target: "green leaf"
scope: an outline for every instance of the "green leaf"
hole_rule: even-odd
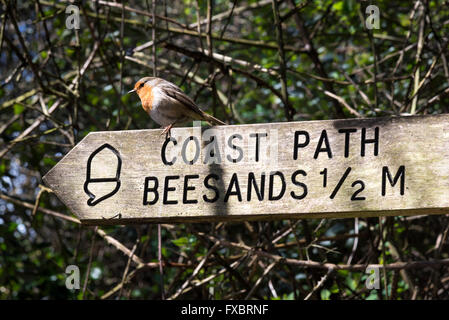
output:
[[[25,109],[25,107],[23,105],[19,104],[15,103],[17,104],[14,104],[13,108],[14,110],[14,114],[17,115],[21,114]]]
[[[175,240],[172,240],[172,243],[179,247],[181,247],[185,246],[189,243],[189,239],[186,237],[182,237]]]
[[[330,300],[330,298],[331,292],[329,290],[325,289],[323,289],[322,291],[321,289],[320,295],[322,300]]]
[[[378,294],[377,296],[376,290],[372,290],[370,294],[366,299],[367,300],[377,300],[378,298]]]
[[[344,2],[343,1],[339,1],[337,2],[333,5],[333,9],[336,11],[342,11],[344,4]]]
[[[16,222],[13,222],[9,225],[8,230],[10,232],[11,232],[15,231],[18,225]]]
[[[43,159],[44,164],[49,166],[53,166],[56,165],[57,162],[53,159],[47,157]]]

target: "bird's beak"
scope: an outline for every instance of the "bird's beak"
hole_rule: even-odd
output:
[[[136,89],[133,89],[129,91],[126,93],[129,94],[136,91]]]

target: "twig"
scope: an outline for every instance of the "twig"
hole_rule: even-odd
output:
[[[272,8],[274,17],[274,21],[276,28],[276,36],[278,47],[278,51],[280,66],[280,76],[282,100],[284,105],[284,111],[287,121],[291,121],[293,118],[294,110],[290,104],[289,99],[287,86],[286,67],[287,69],[284,48],[283,36],[282,27],[279,15],[279,10],[277,0],[272,0]]]
[[[45,186],[39,185],[40,188],[37,196],[36,197],[35,204],[32,213],[32,217],[34,217],[36,213],[39,206],[39,201],[41,196],[43,192],[48,192],[52,193],[53,191]]]
[[[245,300],[248,300],[253,294],[256,289],[257,291],[257,289],[261,283],[264,277],[276,266],[277,262],[276,260],[275,262],[273,262],[265,269],[263,273],[259,278],[251,289],[248,293],[245,298]]]
[[[66,220],[72,222],[79,224],[81,224],[80,220],[76,218],[57,212],[52,210],[40,207],[37,207],[37,211]],[[10,202],[14,204],[19,205],[32,210],[34,209],[35,205],[31,203],[11,197],[5,194],[0,193],[0,199],[2,199],[8,202]]]
[[[318,53],[315,48],[307,30],[301,17],[298,11],[295,10],[294,19],[298,29],[301,37],[306,49],[307,54],[314,64],[318,74],[322,77],[329,78],[319,57]],[[345,118],[345,115],[340,105],[333,100],[335,116],[339,118]],[[328,92],[334,93],[334,89],[332,83],[328,82],[324,82],[324,86]],[[295,9],[296,5],[293,0],[289,0],[289,4],[291,9]]]
[[[385,246],[385,242],[383,226],[383,219],[384,218],[380,217],[378,219],[379,223],[380,243],[382,253],[383,277],[384,282],[385,296],[387,300],[389,299],[388,286],[388,282],[386,268],[386,259]]]
[[[118,297],[119,300],[123,292],[122,291],[124,286],[125,280],[127,276],[130,265],[130,263],[137,247],[139,243],[140,239],[141,238],[137,238],[137,240],[132,249],[125,268],[122,278],[121,286],[120,291]]]
[[[95,231],[92,237],[90,249],[89,258],[87,268],[84,282],[82,292],[81,299],[83,300],[86,292],[92,263],[93,255],[93,251],[95,243],[96,236],[96,232],[98,228],[99,227],[95,227],[94,231]]]
[[[119,8],[125,11],[133,12],[138,14],[141,15],[153,18],[153,12],[149,13],[145,11],[140,10],[127,6],[124,5],[124,3],[120,4],[120,3],[98,0],[98,4],[103,5],[110,7]],[[172,23],[182,28],[189,28],[189,27],[173,19],[171,19],[165,16],[158,15],[154,15],[155,17],[159,19],[164,20],[169,23]]]
[[[199,34],[203,33],[201,31],[200,14],[200,11],[199,0],[196,0],[195,3],[196,13],[197,21],[196,26],[198,34]],[[200,44],[201,51],[204,53],[204,48],[202,40],[202,37],[198,37],[198,40]]]
[[[234,0],[229,15],[223,28],[222,29],[220,36],[221,39],[223,37],[230,22],[233,16],[234,10],[236,5],[238,1],[239,0]],[[210,20],[211,22],[212,20],[212,16]]]
[[[256,2],[248,5],[235,8],[232,8],[229,10],[222,12],[211,17],[211,22],[215,22],[226,18],[230,16],[232,11],[233,13],[234,11],[234,15],[237,15],[248,10],[255,9],[265,6],[270,4],[272,0],[263,0]],[[189,28],[194,28],[200,25],[208,23],[208,19],[203,19],[205,20],[198,21],[189,25]]]
[[[156,77],[157,77],[157,64],[156,45],[156,0],[152,0],[152,41],[153,43],[152,48],[153,68],[153,76]]]
[[[11,150],[16,143],[21,140],[29,134],[41,124],[45,119],[45,115],[41,115],[43,116],[38,117],[35,121],[16,138],[12,141],[4,148],[0,152],[0,159]],[[90,54],[83,65],[80,71],[81,76],[83,76],[85,72],[91,63],[99,47],[99,43],[95,42],[94,46]],[[48,114],[52,114],[62,103],[62,99],[58,99],[48,110]],[[77,81],[77,77],[76,76],[70,85],[70,89],[74,87]]]
[[[329,268],[327,272],[314,287],[311,291],[304,299],[305,300],[309,300],[312,295],[319,289],[322,287],[328,278],[334,271],[334,269],[333,268]]]
[[[388,270],[410,269],[428,267],[436,268],[442,265],[449,265],[449,259],[417,261],[398,262],[387,264],[354,264],[350,265],[344,264],[322,263],[310,260],[301,260],[289,258],[286,258],[260,250],[253,248],[242,243],[236,243],[218,239],[215,237],[202,233],[197,233],[203,236],[214,242],[218,242],[221,246],[236,248],[249,252],[258,256],[275,260],[281,263],[303,267],[308,268],[329,269],[359,271],[365,271],[368,266],[376,268],[384,268]]]
[[[362,115],[349,105],[342,97],[338,96],[335,94],[326,90],[324,92],[327,96],[331,97],[336,100],[344,106],[349,112],[357,117],[362,117]]]
[[[139,257],[137,255],[133,254],[131,250],[130,250],[116,239],[108,235],[107,235],[105,231],[101,229],[97,229],[97,234],[101,236],[106,242],[113,246],[118,250],[125,254],[126,256],[130,257],[131,260],[138,265],[144,264],[143,260]]]
[[[277,50],[277,46],[275,43],[258,40],[253,40],[245,39],[234,37],[224,37],[220,38],[220,35],[216,33],[212,33],[212,39],[214,40],[238,44],[254,47],[267,48],[265,49]],[[183,35],[206,38],[208,34],[204,33],[199,34],[198,32],[192,30],[169,27],[156,26],[156,31],[164,31],[176,34]],[[125,23],[132,25],[144,27],[148,27],[148,23],[137,20],[131,19],[124,19]],[[88,11],[82,13],[96,19],[107,20],[107,16]],[[285,46],[284,49],[288,51],[300,53],[305,52],[305,49],[291,46]],[[40,0],[42,4],[58,8],[65,7],[63,4],[55,4],[51,2],[43,0]],[[119,22],[122,20],[118,17],[109,17],[111,21]]]
[[[42,90],[46,91],[46,88],[40,76],[38,69],[34,63],[33,63],[31,55],[26,45],[18,26],[12,9],[11,8],[11,4],[7,4],[7,9],[8,15],[13,25],[25,56],[25,60],[27,61],[27,65],[30,66],[37,81]]]
[[[359,237],[358,238],[359,230],[359,218],[355,218],[354,221],[354,232],[356,236],[354,240],[353,246],[350,257],[348,259],[347,264],[350,265],[357,249]]]
[[[193,58],[203,60],[207,62],[212,62],[225,72],[226,69],[230,68],[235,72],[243,75],[255,81],[259,85],[268,89],[271,91],[282,100],[282,94],[269,83],[263,79],[246,70],[227,65],[217,60],[212,57],[197,51],[194,51],[171,44],[168,43],[163,46],[168,49],[177,51]]]
[[[168,300],[174,300],[182,294],[184,290],[198,273],[201,269],[206,261],[213,252],[219,247],[219,243],[215,243],[209,250],[202,260],[201,261],[197,266],[189,277],[178,290],[177,290],[175,294],[168,298]]]
[[[417,50],[415,60],[416,67],[414,78],[414,84],[412,104],[411,107],[410,112],[412,115],[415,114],[418,97],[418,93],[420,80],[420,69],[419,64],[421,60],[421,54],[423,46],[424,38],[424,33],[425,19],[423,14],[423,10],[422,8],[421,10],[421,17],[419,30]],[[416,1],[419,2],[421,1]]]

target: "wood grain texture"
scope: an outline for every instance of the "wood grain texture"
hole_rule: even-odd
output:
[[[160,130],[142,130],[90,133],[57,164],[44,178],[45,183],[52,188],[60,200],[86,224],[158,223],[220,221],[237,221],[263,219],[347,217],[357,217],[449,213],[449,115],[298,122],[223,126],[208,129],[196,127],[172,129],[172,140],[166,144],[166,161],[176,160],[173,165],[163,164],[161,153],[165,140]],[[85,189],[89,157],[90,161],[90,181]],[[158,200],[152,190],[157,179]],[[116,181],[118,163],[120,163],[120,174]],[[251,185],[251,198],[248,202],[249,185]],[[195,140],[201,148],[197,154]],[[259,194],[255,191],[254,182],[259,187]],[[90,206],[87,201],[94,195],[93,199]],[[265,182],[262,195],[262,178]],[[189,163],[196,157],[196,163]]]

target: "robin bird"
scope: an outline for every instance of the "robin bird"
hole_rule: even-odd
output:
[[[164,128],[163,134],[170,135],[171,128],[176,124],[180,124],[194,120],[203,120],[208,122],[213,125],[226,125],[225,123],[201,110],[192,99],[187,96],[179,87],[172,83],[163,79],[156,77],[145,77],[136,82],[134,88],[127,93],[136,92],[141,100],[143,109],[148,113],[153,120]]]

